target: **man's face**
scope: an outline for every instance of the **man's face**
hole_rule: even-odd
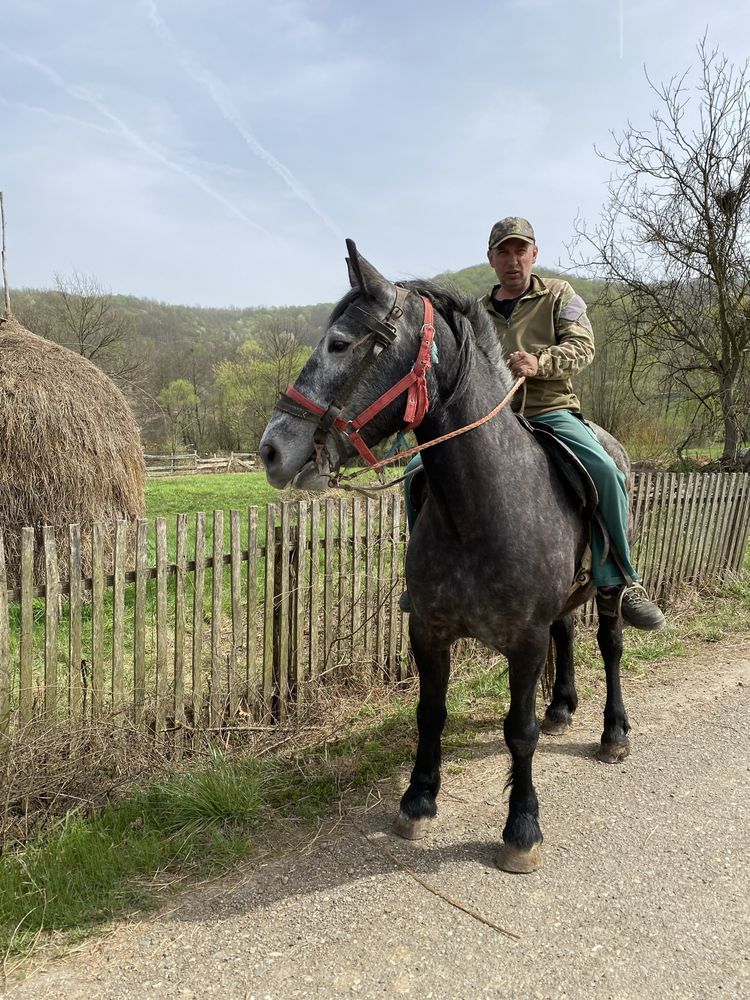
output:
[[[503,289],[515,295],[520,295],[525,291],[529,284],[534,263],[537,259],[538,247],[520,239],[512,237],[505,240],[498,246],[488,251],[488,258],[490,265],[494,270]]]

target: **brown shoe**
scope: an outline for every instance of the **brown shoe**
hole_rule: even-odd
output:
[[[624,623],[641,630],[656,631],[663,629],[666,624],[666,619],[656,603],[650,600],[646,591],[642,586],[636,584],[630,587],[623,586],[610,592],[599,590],[596,598],[598,613],[611,617],[621,617]]]

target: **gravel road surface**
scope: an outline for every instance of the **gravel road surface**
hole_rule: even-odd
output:
[[[241,998],[261,1000],[308,997],[529,998],[603,1000],[750,997],[750,639],[704,647],[696,657],[650,668],[646,680],[625,679],[625,696],[632,725],[633,756],[620,765],[602,765],[592,757],[601,729],[600,691],[582,705],[574,727],[565,737],[543,738],[534,763],[545,838],[545,868],[530,876],[501,873],[492,862],[505,814],[502,792],[508,761],[499,731],[485,734],[470,759],[447,757],[438,821],[428,839],[412,845],[389,834],[398,799],[371,797],[369,807],[347,816],[305,848],[183,896],[169,910],[127,925],[36,972],[8,991],[12,998]],[[473,912],[456,908],[445,895]]]

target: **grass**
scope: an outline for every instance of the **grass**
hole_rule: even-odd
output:
[[[152,521],[157,517],[167,517],[168,553],[170,559],[174,557],[176,534],[176,514],[188,513],[188,551],[193,551],[195,536],[195,513],[207,512],[206,527],[207,551],[210,552],[213,540],[213,520],[211,514],[216,509],[226,511],[240,510],[241,542],[244,547],[247,543],[247,509],[252,506],[259,506],[259,532],[262,539],[265,531],[265,506],[270,503],[278,504],[284,501],[300,498],[305,495],[297,491],[286,491],[282,493],[267,484],[264,472],[225,475],[213,474],[190,476],[179,476],[148,480],[146,486],[146,516]],[[228,552],[230,541],[230,521],[227,513],[224,519],[224,550]],[[155,542],[153,536],[149,538],[149,560],[155,557]]]
[[[195,535],[195,513],[202,511],[208,514],[206,524],[207,551],[211,551],[213,535],[213,523],[210,513],[216,509],[225,510],[224,527],[224,550],[229,552],[230,526],[227,511],[240,510],[241,544],[247,545],[247,509],[252,506],[259,506],[259,534],[261,539],[265,537],[265,506],[272,503],[278,506],[283,502],[309,498],[310,494],[303,491],[287,489],[282,492],[268,485],[264,472],[238,474],[216,474],[168,477],[148,480],[146,486],[146,516],[151,520],[157,517],[167,517],[168,552],[171,559],[175,553],[176,513],[188,513],[188,550],[193,551]],[[149,559],[155,556],[155,540],[149,539]],[[373,474],[367,472],[360,486],[373,482]]]

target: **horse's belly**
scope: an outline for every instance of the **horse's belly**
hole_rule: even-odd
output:
[[[456,634],[472,636],[489,645],[497,646],[526,629],[555,619],[566,601],[575,572],[574,556],[538,557],[512,561],[509,553],[498,554],[486,551],[469,559],[461,556],[443,561],[429,573],[420,565],[407,567],[408,581],[413,606],[434,624]]]

